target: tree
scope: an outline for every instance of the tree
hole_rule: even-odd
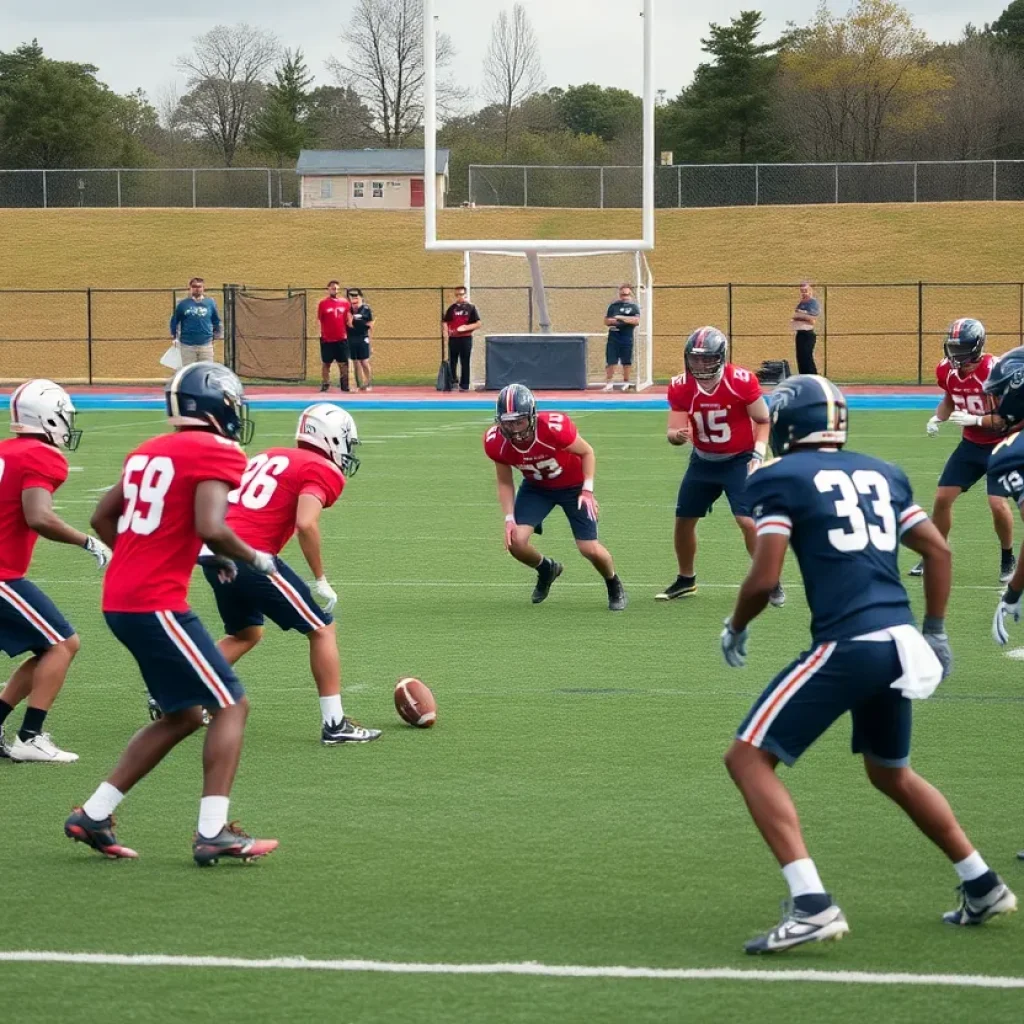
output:
[[[660,147],[674,151],[685,159],[713,162],[741,162],[771,159],[778,155],[779,145],[772,132],[772,108],[774,84],[777,68],[778,42],[758,42],[764,21],[762,13],[744,10],[726,26],[711,24],[708,38],[701,40],[703,50],[714,58],[712,62],[699,64],[692,84],[659,113]]]
[[[511,18],[506,11],[502,10],[492,27],[490,42],[484,60],[484,95],[501,111],[503,134],[502,156],[507,157],[514,114],[523,101],[541,88],[544,78],[536,35],[523,4],[514,3]]]
[[[255,122],[252,133],[252,145],[257,152],[267,154],[276,159],[279,167],[288,159],[293,160],[297,158],[309,135],[308,120],[310,105],[309,86],[314,82],[304,62],[302,50],[286,50],[281,64],[275,71],[275,83],[268,87],[262,109]]]
[[[918,135],[936,124],[942,94],[951,86],[951,78],[931,56],[934,49],[924,33],[914,27],[910,14],[894,0],[857,0],[844,19],[834,17],[823,1],[812,25],[796,34],[782,54],[776,113],[796,155],[814,160],[876,161],[892,155],[904,140]]]
[[[1016,55],[1019,60],[1024,61],[1024,0],[1013,0],[996,21],[986,28],[987,32],[1002,46]]]
[[[347,149],[362,146],[368,139],[365,126],[372,120],[372,115],[355,90],[349,87],[321,86],[311,92],[309,99],[309,112],[306,125],[309,145],[327,149]]]
[[[602,87],[591,82],[557,92],[556,105],[563,124],[570,131],[576,134],[594,135],[607,142],[634,134],[641,129],[642,107],[641,98],[624,89]]]
[[[366,135],[388,148],[399,148],[421,130],[423,117],[424,59],[422,9],[419,0],[357,0],[344,37],[348,52],[344,59],[331,59],[328,63],[339,84],[354,90],[363,103],[368,115],[361,128]],[[441,71],[451,65],[455,49],[448,35],[439,33],[436,38],[437,67]],[[450,81],[438,79],[438,102],[442,113],[464,95]]]
[[[279,56],[280,46],[274,35],[243,23],[232,27],[218,26],[194,40],[192,51],[178,58],[177,67],[186,73],[190,90],[181,102],[176,120],[216,146],[227,166],[232,166],[237,148],[251,130],[262,103],[265,76]]]

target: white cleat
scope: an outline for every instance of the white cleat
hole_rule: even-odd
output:
[[[601,390],[604,392],[612,392],[614,389],[614,382],[608,382]]]
[[[7,745],[7,756],[13,761],[19,763],[30,763],[28,762],[59,764],[76,762],[80,759],[77,754],[59,749],[53,742],[48,733],[41,733],[24,742],[17,736]]]
[[[632,387],[631,382],[624,382],[622,386],[622,392],[626,392],[630,391],[631,387]]]
[[[769,932],[746,942],[744,948],[749,955],[784,951],[796,946],[813,942],[836,941],[849,932],[849,926],[840,908],[835,903],[818,913],[810,916],[786,903],[782,921]]]
[[[782,584],[780,582],[771,592],[769,596],[769,602],[773,607],[780,608],[784,606],[786,602],[786,593]]]

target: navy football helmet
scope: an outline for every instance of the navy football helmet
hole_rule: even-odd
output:
[[[814,375],[794,375],[783,381],[772,393],[770,403],[770,441],[775,454],[780,457],[797,445],[823,445],[841,447],[847,441],[848,410],[845,397],[839,388],[825,377]]]
[[[1024,420],[1024,345],[1006,352],[993,366],[988,378],[983,386],[984,392],[999,399],[999,404],[995,412],[1010,424],[1016,424]]]
[[[699,381],[714,382],[721,376],[728,358],[728,340],[722,331],[708,325],[695,331],[687,339],[684,352],[685,371]]]
[[[165,392],[167,414],[173,426],[203,427],[244,445],[252,441],[254,426],[248,415],[248,407],[244,400],[244,389],[238,377],[225,366],[211,362],[198,362],[184,367],[177,371],[167,384]]]
[[[523,384],[516,383],[508,385],[501,390],[497,399],[495,420],[502,434],[511,442],[518,443],[532,442],[536,432],[537,416],[536,401],[532,392]]]
[[[958,369],[967,364],[973,363],[980,359],[984,349],[986,338],[986,330],[980,321],[970,318],[963,318],[955,321],[950,325],[944,345],[945,355],[954,368]]]

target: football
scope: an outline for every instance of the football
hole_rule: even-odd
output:
[[[394,693],[395,707],[400,717],[409,724],[418,728],[431,728],[437,720],[437,709],[434,697],[430,690],[421,680],[411,677],[406,677],[399,680]]]

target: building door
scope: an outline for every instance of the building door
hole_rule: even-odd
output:
[[[425,204],[425,199],[424,178],[410,178],[410,201],[411,208],[423,208]]]

